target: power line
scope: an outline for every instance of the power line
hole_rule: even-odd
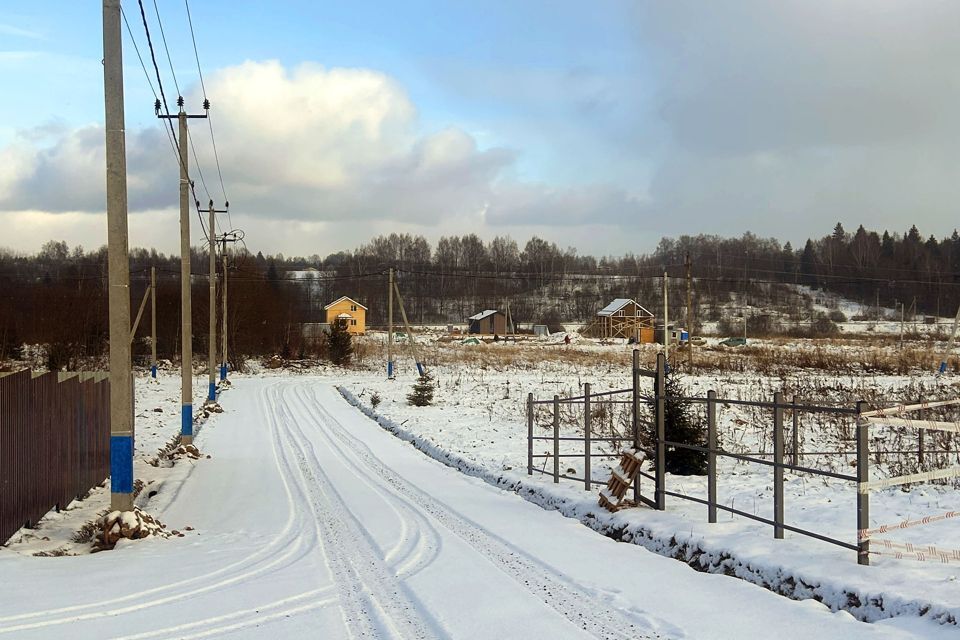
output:
[[[160,94],[162,100],[157,100],[156,106],[158,113],[161,103],[166,114],[171,136],[174,141],[178,164],[187,176],[189,185],[194,201],[199,221],[205,237],[210,240],[200,212],[193,181],[189,179],[189,173],[180,159],[180,147],[181,141],[178,140],[172,124],[172,118],[165,95],[157,61],[142,0],[138,0],[138,4],[151,58],[155,73]],[[182,97],[178,97],[178,106],[182,107],[183,101]]]
[[[169,50],[167,44],[163,27],[156,0],[153,0],[156,14],[166,55],[175,86],[177,90],[178,96],[182,95],[176,77]]]
[[[200,165],[198,155],[196,151],[192,135],[188,130],[188,138],[193,155],[195,164],[198,172],[202,187],[203,188],[208,200],[213,200],[205,183],[205,179]]]
[[[121,5],[121,14],[127,29],[128,34],[136,52],[146,79],[153,95],[156,101],[160,99],[151,79],[139,49],[138,45],[124,11]],[[179,157],[174,139],[171,136],[171,132],[166,126],[162,126],[162,128],[175,156]]]
[[[229,201],[225,189],[213,127],[209,112],[207,119],[215,161],[224,201],[227,205],[227,211],[229,226],[233,227],[229,212]],[[188,0],[184,0],[186,9],[191,36],[201,87],[203,93],[205,104],[209,104],[205,88],[202,71],[200,63],[191,13]]]

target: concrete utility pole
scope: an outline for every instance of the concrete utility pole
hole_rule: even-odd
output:
[[[208,204],[209,250],[209,325],[208,348],[208,395],[207,402],[212,404],[216,402],[216,356],[217,352],[216,339],[216,317],[217,313],[216,286],[216,247],[215,212],[212,199]]]
[[[106,177],[108,240],[110,402],[110,430],[111,509],[115,511],[129,511],[133,509],[133,459],[134,433],[130,330],[130,311],[127,188],[120,0],[104,0],[102,14],[105,115]]]
[[[156,380],[157,374],[157,343],[156,320],[156,268],[151,266],[151,377]]]
[[[221,335],[221,352],[222,358],[220,368],[220,380],[223,381],[227,379],[228,361],[228,334],[227,330],[228,326],[228,284],[227,243],[231,242],[235,243],[243,239],[244,235],[242,231],[231,230],[223,233],[220,237],[223,274],[222,287],[222,312]],[[226,209],[220,212],[226,212],[229,208],[229,202],[225,203]]]
[[[180,173],[179,198],[180,209],[181,253],[181,443],[185,445],[192,444],[193,436],[193,407],[192,403],[193,389],[192,317],[191,278],[190,211],[190,188],[188,170],[188,142],[187,115],[182,109],[178,115],[179,129]]]
[[[663,272],[663,311],[664,325],[663,330],[664,352],[664,359],[668,362],[669,356],[669,340],[668,317],[668,276],[666,271]]]
[[[157,114],[160,119],[178,119],[179,128],[177,144],[179,152],[180,170],[179,197],[180,210],[181,290],[181,444],[192,444],[193,435],[192,374],[193,376],[191,278],[190,217],[189,211],[191,184],[188,172],[188,136],[187,119],[192,118],[205,118],[207,114],[201,115],[188,115],[184,110],[184,102],[182,97],[178,97],[177,103],[180,110],[176,116]]]
[[[221,347],[222,359],[220,373],[220,380],[223,381],[227,379],[228,344],[227,337],[227,325],[228,277],[226,247],[226,240],[224,240],[222,255],[223,280],[222,285],[222,310]]]
[[[387,368],[388,372],[388,378],[392,379],[394,375],[393,344],[393,302],[394,280],[394,271],[392,267],[389,269],[388,284],[388,364]]]
[[[900,352],[903,350],[904,336],[904,328],[905,316],[904,303],[902,302],[900,303],[901,311],[900,334],[899,347]]]
[[[215,213],[228,213],[226,208],[221,210],[215,209],[213,201],[210,199],[207,210],[197,209],[208,214],[209,239],[209,313],[208,336],[208,394],[206,402],[210,404],[216,403],[216,377],[217,363],[216,322],[217,310],[216,287],[216,247],[218,239],[216,233],[216,224]],[[226,233],[222,239],[226,242]]]
[[[686,253],[686,282],[687,288],[686,315],[685,322],[688,335],[687,345],[688,353],[688,363],[689,373],[693,374],[693,344],[691,339],[693,330],[692,291],[692,264],[689,252]]]

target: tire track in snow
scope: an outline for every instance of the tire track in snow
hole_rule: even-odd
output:
[[[283,403],[276,407],[283,418],[284,432],[288,437],[307,491],[310,495],[310,506],[325,549],[329,567],[335,578],[348,631],[357,638],[433,638],[437,635],[424,622],[404,586],[386,567],[364,529],[356,520],[320,463],[313,446],[298,423],[309,420],[309,412],[297,412],[305,415],[296,415]]]
[[[308,415],[324,434],[335,437],[352,449],[363,462],[363,468],[376,474],[411,503],[479,552],[522,586],[577,627],[598,638],[657,638],[656,623],[642,614],[633,614],[636,622],[593,595],[584,591],[555,574],[552,570],[437,500],[400,476],[382,462],[366,443],[352,435],[324,406],[313,390],[313,405],[322,419]]]
[[[320,589],[316,589],[254,607],[160,629],[156,629],[131,635],[115,636],[116,640],[144,640],[160,637],[175,637],[180,639],[207,637],[252,626],[276,619],[315,609],[336,602],[336,596],[330,596],[317,600],[312,600],[333,590],[333,585]],[[309,599],[312,601],[283,608],[282,606]],[[203,628],[196,633],[184,634],[187,630]],[[238,616],[247,618],[238,620]],[[230,624],[221,624],[228,621]]]
[[[128,640],[137,640],[156,637],[201,638],[219,635],[303,613],[340,602],[339,594],[321,597],[334,591],[336,584],[326,586],[260,605],[253,605],[224,614],[122,637]],[[281,437],[283,428],[278,417],[282,412],[271,389],[280,389],[282,383],[277,382],[259,391],[261,414],[271,434],[271,446],[277,469],[283,484],[290,512],[297,514],[296,522],[300,524],[294,533],[299,543],[305,539],[309,542],[303,558],[316,550],[325,553],[315,520],[303,517],[304,512],[310,512],[309,497],[303,489],[303,479],[296,471],[296,461],[289,458],[286,443]],[[282,607],[301,600],[309,600],[305,603]],[[203,629],[192,633],[184,633],[199,628]]]
[[[350,466],[358,480],[379,496],[385,505],[395,514],[401,523],[401,534],[398,543],[384,555],[384,560],[396,569],[397,576],[403,579],[411,577],[431,564],[439,554],[441,542],[440,536],[435,526],[413,505],[391,487],[370,476],[363,467],[362,461],[348,448],[344,449],[334,441],[326,438],[331,446],[339,453],[341,462]],[[308,398],[303,388],[295,388],[290,390],[303,411],[309,416],[314,401]],[[393,557],[400,552],[404,553],[398,558]]]
[[[289,482],[280,463],[278,446],[280,437],[274,428],[271,438],[271,450],[283,483],[287,504],[287,518],[281,531],[268,543],[253,553],[231,564],[206,574],[130,593],[123,596],[93,602],[0,617],[0,635],[9,633],[128,614],[195,596],[265,574],[275,573],[289,565],[294,565],[311,552],[310,545],[304,548],[304,540],[300,532],[293,527],[300,517],[295,505]],[[268,422],[272,416],[265,410],[269,386],[259,391],[261,412]],[[146,599],[143,598],[175,590],[174,594]],[[198,583],[197,587],[183,592],[182,587]],[[226,574],[220,581],[212,578]],[[126,602],[133,602],[129,605],[115,606]],[[29,622],[36,618],[48,618]],[[274,383],[275,388],[283,383]]]

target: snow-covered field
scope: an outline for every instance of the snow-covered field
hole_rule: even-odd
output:
[[[776,541],[765,525],[723,514],[717,524],[707,524],[704,506],[669,498],[667,512],[633,508],[609,515],[578,482],[526,475],[526,393],[542,398],[575,393],[588,381],[596,392],[629,386],[628,346],[601,346],[585,341],[568,348],[547,341],[511,346],[432,343],[421,350],[438,382],[433,407],[410,407],[406,401],[416,374],[409,356],[400,354],[397,380],[388,381],[379,369],[378,335],[369,337],[363,369],[345,371],[326,367],[253,368],[220,397],[225,413],[208,418],[196,440],[206,459],[166,461],[156,455],[179,431],[179,388],[175,376],[137,380],[137,477],[145,483],[137,503],[184,536],[119,544],[116,551],[89,555],[89,542],[69,542],[72,533],[107,507],[107,488],[19,533],[0,553],[0,637],[103,637],[297,637],[322,630],[322,637],[640,637],[743,638],[780,630],[785,637],[954,637],[960,615],[959,564],[923,563],[876,556],[871,567],[859,567],[852,552],[791,533]],[[903,387],[956,396],[956,384],[921,371],[904,377],[822,374],[811,384],[809,371],[785,378],[718,372],[685,378],[693,395],[714,388],[727,397],[765,398],[784,385],[837,397],[872,391],[875,399],[900,400]],[[848,484],[787,473],[786,522],[855,543],[855,492]],[[956,510],[960,491],[951,485],[922,485],[873,493],[870,521],[878,525]],[[720,502],[761,515],[772,513],[772,475],[767,468],[720,460]],[[759,416],[727,407],[719,415],[725,446],[732,450],[768,449],[768,423]],[[960,548],[960,518],[898,532],[890,539]],[[802,430],[804,451],[850,446],[838,436],[838,425],[810,421]],[[668,478],[670,488],[704,496],[703,478]],[[822,465],[850,473],[850,455],[823,456]],[[580,476],[581,461],[568,457],[561,470]],[[592,478],[606,482],[607,468],[595,458]],[[347,403],[349,399],[384,428]]]

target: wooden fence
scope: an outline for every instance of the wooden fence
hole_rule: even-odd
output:
[[[21,527],[35,524],[48,510],[62,508],[108,477],[110,470],[110,391],[109,382],[102,375],[49,373],[35,376],[28,370],[0,377],[0,544],[4,543]]]

